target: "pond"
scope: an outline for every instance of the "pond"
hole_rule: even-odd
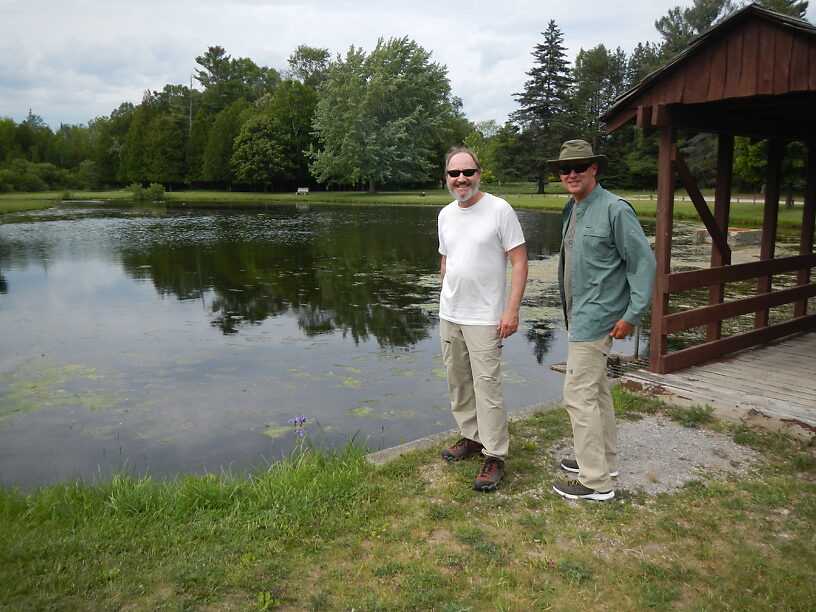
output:
[[[436,220],[438,206],[272,206],[249,211],[242,209],[196,210],[68,204],[49,210],[4,216],[0,224],[0,484],[28,489],[61,480],[104,478],[119,470],[156,477],[259,469],[291,453],[301,439],[290,420],[304,415],[306,442],[334,449],[354,437],[376,450],[454,427],[440,355],[436,307],[439,289]],[[566,358],[566,342],[554,283],[561,214],[520,211],[531,263],[520,331],[505,342],[503,360],[506,400],[510,411],[561,396],[562,375],[547,367]],[[631,343],[623,340],[614,350],[631,353]]]

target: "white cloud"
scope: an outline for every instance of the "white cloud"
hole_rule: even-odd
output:
[[[652,24],[675,5],[689,5],[692,0],[587,0],[581,4],[535,0],[473,0],[466,2],[359,0],[235,0],[228,2],[209,0],[143,0],[139,2],[116,0],[0,0],[0,21],[5,25],[0,47],[0,114],[21,121],[30,109],[53,126],[63,123],[84,123],[97,116],[110,114],[122,102],[138,103],[146,89],[160,90],[166,84],[187,84],[196,67],[195,58],[212,45],[222,45],[232,57],[248,57],[259,64],[285,70],[287,58],[299,44],[328,48],[333,55],[345,53],[351,44],[371,51],[378,38],[409,36],[433,54],[434,60],[447,66],[454,94],[462,99],[466,115],[473,120],[495,119],[502,123],[516,107],[512,94],[522,88],[532,61],[530,53],[552,18],[562,32],[571,60],[581,47],[587,49],[600,44],[630,52],[638,42],[659,40]],[[813,20],[816,9],[814,1],[807,15]]]

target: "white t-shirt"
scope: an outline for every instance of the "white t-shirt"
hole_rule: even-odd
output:
[[[520,224],[512,207],[505,200],[484,192],[482,198],[472,206],[464,208],[454,201],[441,210],[438,217],[439,251],[446,259],[446,268],[440,298],[439,318],[462,325],[497,325],[505,306],[504,297],[506,282],[507,252],[525,242]]]

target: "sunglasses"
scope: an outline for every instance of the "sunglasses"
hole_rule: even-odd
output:
[[[466,169],[464,170],[448,170],[447,173],[450,177],[455,178],[459,177],[461,173],[466,177],[471,177],[479,171],[476,169]]]
[[[578,174],[585,172],[592,164],[590,161],[586,163],[581,163],[568,166],[559,166],[558,169],[559,174],[565,176],[569,175],[573,170]]]

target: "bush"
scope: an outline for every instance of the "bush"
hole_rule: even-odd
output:
[[[141,184],[137,182],[132,182],[126,189],[131,192],[132,199],[136,201],[143,201],[147,199],[147,195],[145,189]]]
[[[151,183],[147,189],[148,199],[155,201],[160,201],[165,199],[165,189],[163,185],[159,183]]]

